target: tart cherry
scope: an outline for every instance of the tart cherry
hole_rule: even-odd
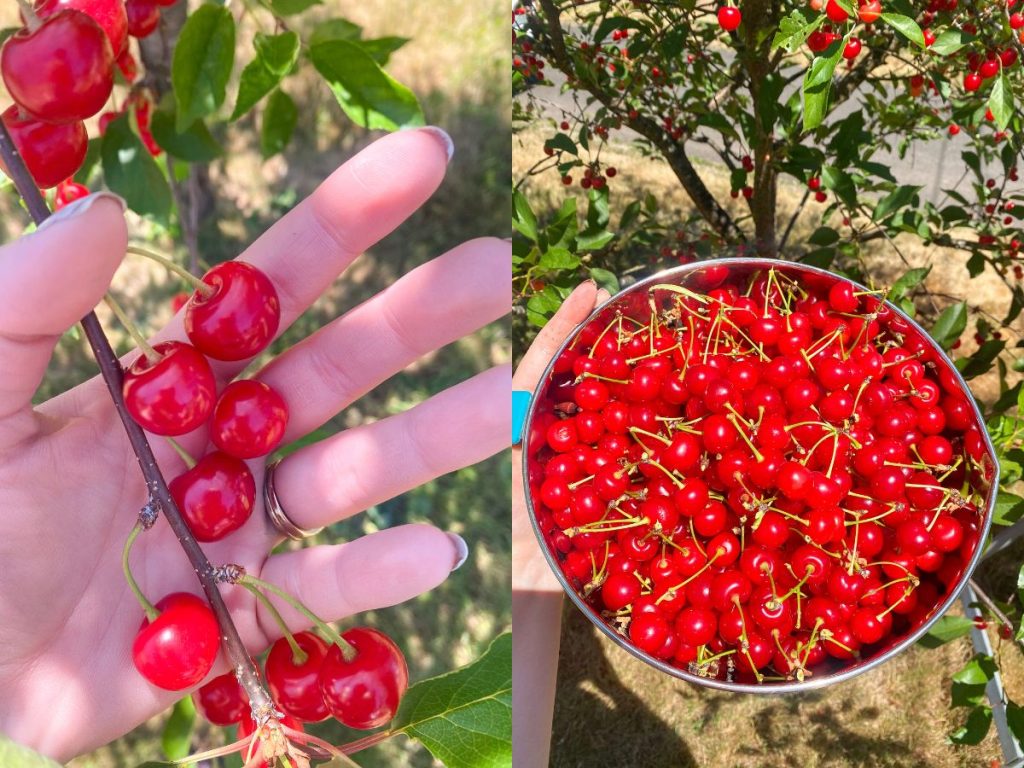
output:
[[[212,610],[203,599],[188,593],[171,593],[154,605],[159,614],[154,620],[144,619],[132,647],[132,656],[136,669],[152,684],[165,690],[175,691],[184,690],[197,684],[205,678],[212,668],[219,650],[220,629]]]
[[[127,25],[128,33],[135,38],[145,38],[155,31],[160,21],[160,14],[158,4],[152,0],[126,0]]]
[[[82,198],[88,196],[89,192],[88,188],[69,179],[57,185],[55,200],[55,210],[59,210],[74,201]]]
[[[123,393],[127,409],[137,423],[154,434],[173,436],[190,432],[205,423],[212,412],[215,399],[216,384],[212,370],[206,358],[193,347],[182,342],[170,341],[156,344],[152,350],[160,357],[152,362],[144,353],[125,371]]]
[[[339,645],[332,645],[324,658],[320,673],[320,687],[325,702],[332,715],[346,726],[359,729],[375,728],[388,722],[395,716],[402,696],[408,686],[408,671],[404,656],[393,640],[377,629],[358,627],[346,631],[341,637],[355,649],[354,659],[346,660]]]
[[[34,10],[38,17],[47,18],[62,10],[71,9],[87,14],[102,28],[108,39],[114,57],[124,53],[127,45],[127,18],[124,3],[119,0],[37,0]]]
[[[74,123],[88,118],[99,112],[109,98],[113,87],[113,54],[108,36],[96,21],[81,11],[69,9],[58,11],[37,26],[20,30],[7,40],[0,52],[0,71],[12,99],[32,116],[48,123]]]
[[[84,162],[88,145],[88,138],[84,123],[51,124],[40,121],[20,111],[18,105],[11,105],[0,116],[36,184],[43,189],[54,187],[77,172]]]
[[[246,262],[232,261],[217,265],[205,274],[202,281],[214,290],[207,292],[197,290],[187,306],[184,321],[186,333],[197,349],[215,360],[234,361],[247,359],[261,352],[274,337],[280,323],[280,303],[274,286],[262,271]]]
[[[232,672],[214,678],[192,694],[193,701],[197,710],[206,720],[215,725],[226,726],[239,723],[250,709],[248,698]]]
[[[203,457],[195,466],[170,482],[169,488],[193,535],[201,542],[211,542],[220,540],[241,527],[250,518],[255,502],[255,481],[246,464],[239,459],[219,451],[214,451]]]
[[[288,420],[288,408],[280,394],[263,382],[252,380],[239,380],[228,385],[222,392],[215,405],[210,430],[210,440],[222,451],[232,456],[245,459],[268,455],[277,448],[284,436]]]
[[[306,722],[320,722],[330,715],[320,690],[319,677],[321,666],[328,649],[327,643],[311,632],[294,633],[294,640],[306,657],[301,663],[296,661],[291,647],[285,638],[278,639],[272,647],[265,664],[267,682],[275,703],[287,714]]]
[[[740,26],[742,19],[741,13],[739,9],[733,6],[723,6],[718,9],[717,16],[720,27],[725,31],[730,32],[734,31]]]

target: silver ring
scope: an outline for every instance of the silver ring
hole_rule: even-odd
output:
[[[296,525],[286,514],[276,494],[274,478],[275,471],[281,462],[280,459],[266,466],[263,490],[263,494],[267,516],[275,529],[288,538],[295,540],[301,540],[313,536],[323,530],[324,526],[311,529],[303,529]]]

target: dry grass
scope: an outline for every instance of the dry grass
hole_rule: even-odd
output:
[[[945,742],[946,734],[960,725],[965,710],[949,710],[949,678],[972,653],[966,639],[935,650],[914,648],[876,670],[826,691],[790,697],[744,697],[699,689],[664,675],[608,642],[582,614],[566,604],[551,765],[568,768],[598,765],[756,768],[888,766],[904,768],[987,766],[1001,756],[994,729],[979,747],[956,748]],[[895,247],[878,241],[861,255],[867,273],[884,285],[911,266],[933,265],[926,286],[933,292],[966,298],[985,311],[1002,318],[1009,304],[1009,294],[996,275],[988,273],[968,282],[964,256],[924,247],[910,238],[900,238]],[[691,208],[675,177],[660,163],[614,141],[602,151],[602,162],[619,170],[611,187],[612,224],[627,201],[650,192],[659,200],[663,221],[685,221]],[[1024,546],[986,566],[977,575],[998,599],[1010,599]],[[513,175],[517,180],[540,157],[545,133],[534,126],[513,138]],[[566,192],[553,172],[532,178],[524,189],[539,214],[556,209]],[[1008,644],[1000,652],[1004,679],[1010,698],[1024,701],[1024,656]],[[744,203],[730,200],[727,173],[703,163],[697,167],[709,188],[738,218],[744,215]],[[799,211],[790,241],[794,253],[820,223],[821,207],[813,203]],[[780,188],[779,219],[783,226],[799,208],[804,189],[794,180],[784,180]],[[975,392],[987,401],[998,394],[998,381],[989,377],[975,380]],[[970,354],[976,347],[965,338],[961,353]],[[661,262],[643,266],[650,271],[670,265]],[[921,312],[932,312],[931,305],[922,301]],[[838,219],[830,224],[843,231]]]

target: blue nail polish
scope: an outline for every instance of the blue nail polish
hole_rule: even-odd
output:
[[[512,391],[512,444],[515,445],[520,443],[522,436],[526,414],[528,410],[532,394],[526,391]]]

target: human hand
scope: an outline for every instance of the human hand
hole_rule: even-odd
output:
[[[571,332],[586,319],[594,307],[611,298],[605,289],[598,289],[595,283],[588,281],[578,286],[566,299],[558,310],[541,330],[523,357],[513,376],[513,390],[534,392],[548,363]],[[513,592],[561,592],[562,588],[552,572],[541,551],[532,528],[527,510],[521,469],[522,447],[516,445],[513,449],[512,517],[513,549]]]
[[[125,252],[126,228],[118,202],[95,195],[66,209],[35,233],[0,249],[0,592],[0,732],[62,761],[116,738],[181,697],[150,686],[133,667],[130,649],[143,615],[121,572],[121,548],[148,493],[103,381],[97,377],[33,409],[31,403],[59,335],[99,302]],[[321,329],[252,375],[280,391],[290,409],[286,443],[313,431],[350,403],[426,353],[471,332],[509,312],[510,244],[498,239],[478,239],[462,245],[407,274],[381,293]],[[509,411],[492,405],[508,398],[508,366],[482,373],[399,415],[345,431],[289,455],[274,475],[280,503],[296,526],[311,528],[335,522],[443,474],[481,460],[508,445]],[[343,165],[310,196],[254,243],[241,258],[263,269],[281,298],[281,331],[287,328],[360,253],[393,229],[433,193],[445,173],[447,136],[430,129],[398,132],[381,139]],[[269,555],[282,536],[267,522],[260,493],[256,509],[241,530],[204,548],[212,564],[239,563],[251,574],[282,587],[328,620],[402,602],[441,583],[464,554],[464,543],[429,525],[403,525],[342,544]],[[137,541],[132,558],[136,578],[152,602],[175,590],[200,594],[198,581],[166,522],[161,521]],[[247,649],[257,654],[281,634],[273,620],[242,587],[223,587],[224,597]],[[164,440],[154,439],[153,448],[168,481],[185,465]],[[208,448],[203,428],[178,440],[195,456]],[[244,369],[244,362],[214,365],[221,387]],[[294,631],[309,625],[298,613],[276,599],[275,603]],[[154,341],[184,338],[180,312]],[[247,462],[261,489],[264,459]],[[225,671],[222,659],[210,675]]]

